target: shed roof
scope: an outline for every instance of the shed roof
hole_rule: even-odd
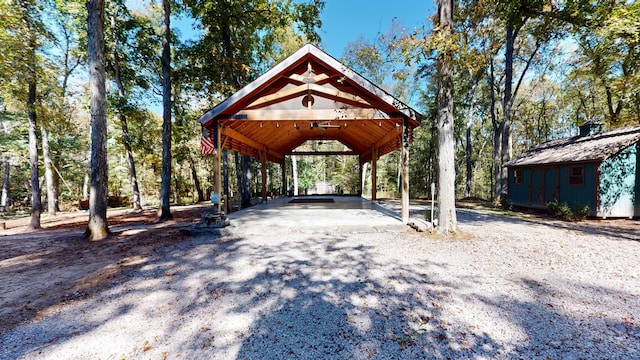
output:
[[[588,136],[577,136],[545,142],[525,152],[507,163],[503,166],[510,167],[553,164],[579,162],[601,162],[614,155],[633,144],[640,141],[640,125],[625,127],[603,132]]]
[[[284,156],[308,140],[337,140],[344,144],[364,161],[370,160],[375,152],[379,157],[401,146],[401,127],[406,119],[410,131],[419,125],[422,117],[418,112],[313,45],[307,44],[258,78],[201,116],[200,123],[207,128],[213,128],[215,120],[220,124],[223,146],[252,156],[264,153],[270,161],[283,162]]]

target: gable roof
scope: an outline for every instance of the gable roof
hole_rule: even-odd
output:
[[[375,154],[381,156],[400,147],[402,143],[400,127],[407,118],[409,131],[418,126],[423,117],[418,112],[313,45],[307,44],[259,77],[201,116],[199,121],[205,128],[212,128],[217,120],[221,126],[222,142],[226,148],[253,156],[263,153],[272,161],[284,162],[284,156],[308,140],[337,140],[344,144],[364,161],[368,161]]]
[[[635,143],[640,142],[640,125],[625,127],[603,132],[588,136],[577,136],[545,142],[525,152],[503,166],[507,167],[554,164],[577,162],[601,162],[614,155]]]

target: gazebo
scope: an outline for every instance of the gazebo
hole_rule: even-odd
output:
[[[402,220],[406,225],[409,217],[409,181],[408,166],[409,146],[414,128],[418,126],[423,116],[413,109],[313,45],[307,44],[249,84],[201,116],[199,122],[205,128],[216,149],[226,148],[260,159],[262,166],[262,195],[265,200],[267,196],[266,181],[267,160],[281,165],[284,188],[286,188],[285,155],[355,155],[359,157],[360,173],[364,164],[371,161],[372,200],[376,200],[376,159],[397,149],[402,148],[401,164]],[[293,150],[309,140],[335,140],[345,145],[350,151],[322,151],[302,152]],[[216,151],[214,189],[221,194],[220,173],[220,151]]]

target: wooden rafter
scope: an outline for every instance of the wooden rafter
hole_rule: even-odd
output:
[[[263,96],[246,106],[246,109],[255,109],[270,105],[297,97],[306,94],[311,94],[321,96],[325,96],[329,99],[355,106],[367,107],[371,107],[370,103],[361,97],[347,92],[341,91],[337,89],[316,84],[303,84],[295,87],[281,90],[275,93]]]

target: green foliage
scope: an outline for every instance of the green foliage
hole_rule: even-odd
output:
[[[640,2],[607,2],[479,1],[463,0],[456,3],[455,26],[451,37],[446,29],[419,28],[415,31],[405,29],[399,20],[373,38],[360,38],[348,44],[343,62],[425,115],[424,123],[413,132],[409,159],[411,197],[428,196],[437,173],[436,83],[433,59],[437,51],[454,50],[455,67],[455,121],[457,192],[463,194],[465,186],[464,145],[467,125],[472,145],[471,162],[472,175],[471,196],[490,199],[495,186],[492,151],[496,129],[491,116],[503,117],[506,66],[504,56],[507,24],[516,31],[513,86],[518,85],[518,73],[536,74],[522,78],[519,94],[512,102],[511,142],[515,156],[540,142],[572,134],[575,125],[588,120],[603,121],[610,127],[640,122]],[[174,116],[173,139],[175,198],[183,202],[194,197],[192,166],[206,189],[212,182],[212,159],[198,154],[200,130],[194,121],[202,111],[255,78],[306,42],[319,43],[320,16],[325,2],[320,0],[293,1],[257,1],[187,0],[175,6],[195,19],[196,36],[182,44],[179,36],[174,37]],[[89,149],[89,124],[84,74],[79,73],[86,61],[86,9],[83,0],[54,1],[27,1],[37,26],[38,123],[46,125],[55,169],[60,176],[60,196],[63,203],[75,204],[81,195]],[[154,1],[147,7],[132,8],[130,3],[118,0],[108,4],[107,25],[115,14],[116,33],[107,29],[108,72],[114,71],[114,41],[117,36],[127,97],[121,99],[111,85],[109,116],[123,110],[127,115],[134,154],[140,165],[138,177],[145,201],[156,201],[160,168],[160,120],[148,111],[158,90],[160,13]],[[26,123],[24,78],[27,66],[24,42],[24,28],[16,2],[0,1],[0,130],[0,151],[11,160],[11,200],[18,205],[28,193],[23,184],[28,175]],[[318,179],[333,183],[338,191],[355,194],[360,185],[358,158],[352,156],[302,157],[299,161],[301,188],[311,188]],[[110,196],[131,197],[119,126],[111,120],[109,136]],[[395,152],[378,159],[378,191],[388,197],[397,193],[399,153]],[[279,166],[269,163],[269,190],[281,187]],[[585,206],[572,209],[556,203],[558,213],[580,218],[589,212]],[[611,201],[622,192],[621,182],[612,180]],[[229,161],[231,187],[237,190],[234,161]],[[259,189],[260,176],[253,176],[251,189]],[[252,162],[254,172],[260,168],[257,162]]]
[[[513,205],[512,204],[511,200],[507,198],[501,198],[500,201],[500,207],[504,210],[508,210],[506,211],[512,210]]]
[[[590,209],[588,205],[575,205],[572,209],[573,219],[576,220],[582,220],[586,219],[590,212]]]
[[[588,205],[576,205],[571,207],[565,202],[559,202],[556,200],[552,200],[554,201],[547,202],[546,206],[550,214],[561,219],[565,220],[578,221],[583,220],[589,215],[590,209]]]
[[[321,25],[319,16],[325,2],[321,0],[314,0],[308,3],[298,2],[294,4],[287,0],[269,1],[265,0],[253,1],[236,1],[232,2],[217,0],[184,0],[185,9],[196,21],[203,34],[200,38],[185,45],[182,49],[183,53],[180,57],[185,65],[177,71],[190,80],[188,85],[196,91],[202,91],[227,96],[259,75],[258,71],[270,67],[281,52],[278,41],[282,40],[283,30],[289,28],[300,29],[296,34],[301,44],[307,41],[319,42],[319,36],[316,31],[316,27]]]
[[[562,219],[571,219],[571,209],[565,201],[561,203],[556,200],[552,200],[554,201],[547,202],[546,206],[550,214],[551,214]]]

